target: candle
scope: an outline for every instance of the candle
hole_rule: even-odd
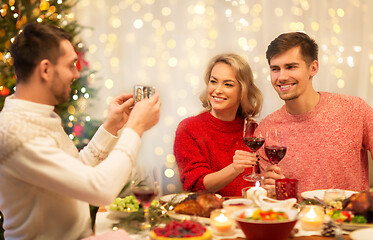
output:
[[[234,222],[232,218],[230,216],[229,212],[223,209],[217,209],[213,211],[212,210],[210,217],[210,223],[213,230],[216,234],[221,235],[226,235],[230,234],[234,227]]]
[[[308,231],[315,231],[320,230],[322,225],[324,221],[324,210],[321,206],[311,205],[306,205],[303,210],[302,208],[301,215],[301,225],[303,230]]]
[[[255,187],[252,187],[246,191],[246,198],[250,200],[254,201],[261,195],[267,196],[267,192],[264,188],[260,187],[260,182],[258,181],[256,181]]]

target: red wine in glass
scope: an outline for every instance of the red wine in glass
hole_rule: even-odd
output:
[[[137,187],[133,188],[133,193],[140,202],[144,207],[149,207],[153,199],[157,196],[157,192],[155,189],[145,186],[140,186],[142,187]]]
[[[287,148],[283,146],[265,146],[265,152],[269,160],[272,164],[278,164],[284,157],[286,153]]]
[[[142,234],[141,239],[150,239],[149,232],[151,227],[151,223],[149,215],[149,210],[151,203],[158,193],[159,188],[158,181],[157,172],[156,168],[148,169],[139,169],[137,173],[137,179],[132,182],[131,188],[132,192],[141,204],[143,206],[145,222],[141,224],[141,229],[143,230]]]
[[[255,131],[258,126],[258,123],[252,118],[245,118],[243,137],[243,138],[245,145],[248,147],[250,152],[255,153],[264,143],[265,139],[263,137],[255,135]],[[262,180],[261,176],[257,175],[255,172],[255,165],[252,169],[252,173],[251,174],[247,174],[243,176],[244,180],[248,181],[253,184],[257,181],[258,181]]]
[[[263,145],[265,141],[264,138],[256,137],[251,137],[245,138],[244,136],[244,141],[246,146],[250,149],[250,152],[255,152]]]

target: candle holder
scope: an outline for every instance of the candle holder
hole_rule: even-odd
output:
[[[259,197],[259,195],[262,195],[267,196],[267,191],[263,188],[259,186],[261,186],[261,182],[260,181],[256,181],[255,186],[251,186],[243,188],[242,191],[242,197],[253,201],[255,202],[255,199]]]
[[[231,218],[231,216],[230,212],[225,209],[216,209],[211,212],[210,217],[210,223],[213,233],[217,235],[231,235],[235,227],[235,223],[234,219]]]
[[[306,231],[316,231],[320,230],[324,221],[325,214],[324,212],[324,208],[320,206],[314,205],[305,205],[307,206],[303,207],[300,214],[301,218],[300,218],[302,229]]]
[[[296,179],[282,178],[284,179],[277,179],[275,182],[276,199],[279,200],[283,200],[291,198],[295,198],[298,202],[298,180]]]
[[[345,195],[345,191],[340,189],[329,189],[325,190],[323,201],[329,206],[329,207],[337,209],[342,209],[342,205],[343,199],[344,201],[346,197]]]

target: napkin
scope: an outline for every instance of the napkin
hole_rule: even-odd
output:
[[[106,233],[96,236],[91,236],[80,240],[133,240],[129,234],[125,231],[121,229],[118,229],[118,230],[106,232]]]

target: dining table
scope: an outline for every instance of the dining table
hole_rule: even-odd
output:
[[[95,231],[95,235],[97,236],[104,235],[104,234],[115,230],[115,226],[113,230],[113,227],[117,221],[116,219],[110,217],[109,212],[103,207],[101,207],[97,213],[96,218]],[[293,240],[333,240],[336,238],[332,237],[326,237],[318,235],[314,235],[312,236],[293,236],[288,239]],[[213,240],[245,240],[245,238],[243,237],[230,238],[218,237],[214,237],[213,235]],[[348,233],[347,233],[343,235],[343,240],[351,240]],[[133,239],[139,239],[134,235],[129,235],[133,237]]]

